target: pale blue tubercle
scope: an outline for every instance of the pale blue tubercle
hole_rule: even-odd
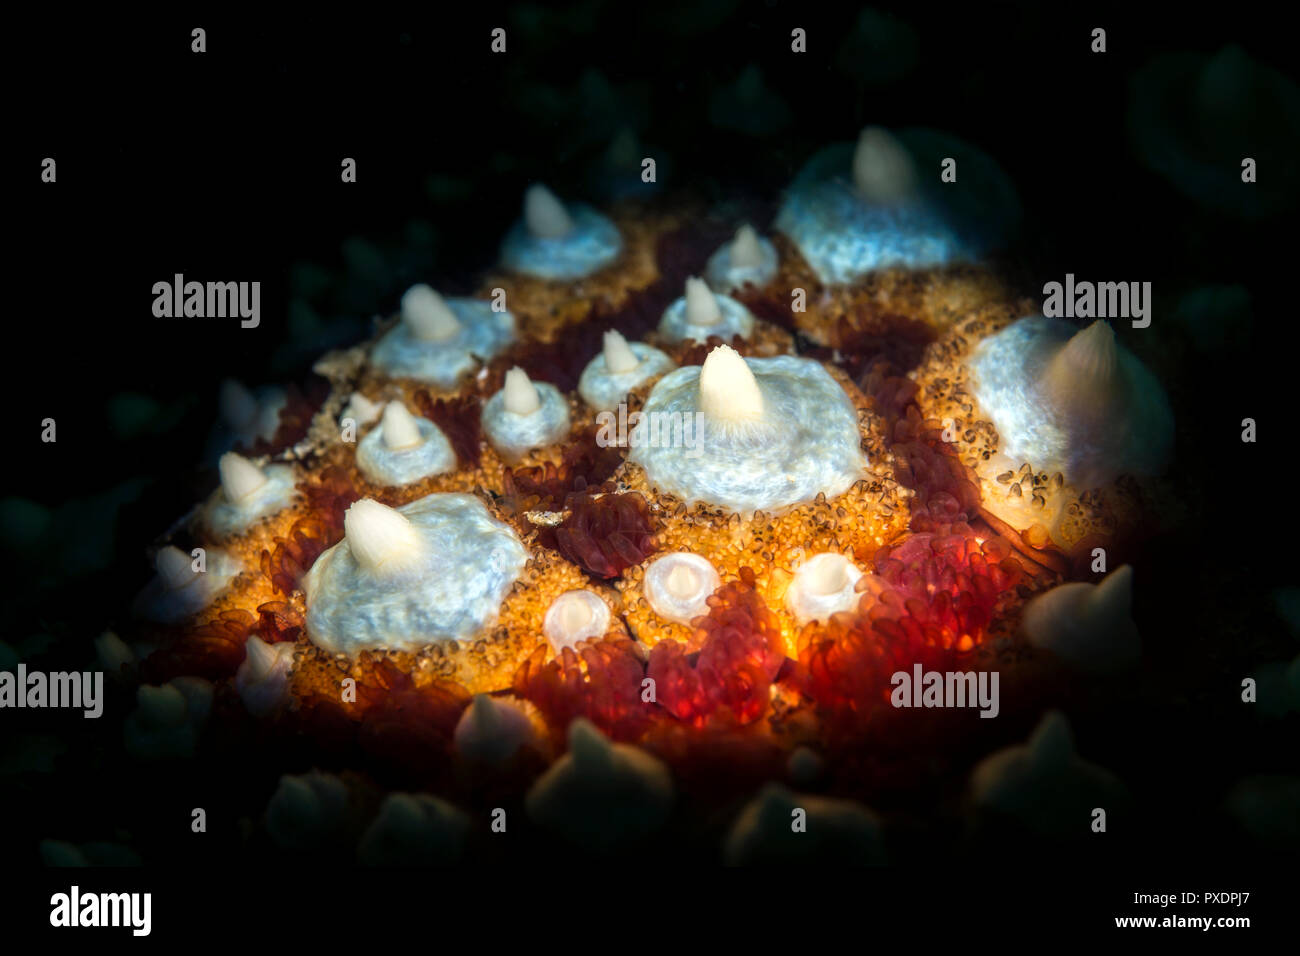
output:
[[[724,293],[743,287],[747,282],[759,288],[767,284],[777,273],[778,257],[774,246],[769,240],[759,237],[758,242],[761,260],[758,264],[734,265],[731,256],[734,240],[724,243],[708,260],[704,276],[710,287],[716,291]]]
[[[1123,474],[1155,476],[1164,469],[1172,452],[1174,427],[1171,407],[1160,383],[1132,353],[1114,341],[1108,328],[1084,332],[1061,319],[1033,316],[1021,319],[980,342],[968,361],[973,395],[1000,435],[1000,452],[1015,462],[1028,462],[1035,470],[1062,473],[1069,483],[1081,489],[1096,488]],[[1067,388],[1047,374],[1049,365],[1069,342],[1085,335],[1096,339],[1105,361],[1083,362]]]
[[[509,270],[548,280],[571,280],[591,275],[615,261],[622,251],[622,239],[617,228],[611,220],[585,204],[575,203],[566,207],[574,225],[566,235],[551,237],[532,235],[522,219],[513,224],[502,245],[501,256],[502,265]]]
[[[510,527],[493,518],[479,499],[468,494],[434,493],[397,509],[414,527],[420,542],[419,556],[399,573],[369,570],[353,554],[347,538],[321,555],[303,583],[307,596],[307,631],[312,642],[330,652],[353,654],[367,648],[411,650],[440,641],[471,639],[498,618],[500,605],[522,572],[529,554]]]
[[[727,295],[717,295],[716,299],[720,312],[718,321],[709,325],[697,325],[688,320],[687,299],[683,297],[674,300],[665,311],[658,327],[658,333],[666,342],[673,343],[691,340],[704,343],[710,336],[716,336],[727,342],[737,335],[746,340],[753,335],[754,317],[744,305]]]
[[[515,319],[509,311],[494,311],[490,302],[469,298],[449,298],[444,301],[459,321],[459,328],[446,341],[427,341],[416,336],[407,322],[401,320],[380,339],[370,357],[371,365],[392,377],[413,379],[450,389],[464,376],[500,352],[515,339]]]
[[[456,466],[455,454],[443,432],[432,422],[424,418],[416,418],[421,441],[414,447],[394,450],[385,445],[381,427],[373,428],[358,445],[356,458],[358,467],[366,477],[377,484],[388,486],[406,485],[430,476],[454,470]]]
[[[238,561],[221,549],[208,548],[205,557],[206,571],[193,574],[189,581],[181,587],[172,586],[161,575],[156,575],[137,596],[132,609],[142,617],[160,623],[171,624],[180,622],[203,610],[225,591],[242,570]]]
[[[851,173],[852,146],[832,146],[813,157],[792,183],[773,227],[791,239],[824,283],[846,284],[872,271],[894,267],[921,269],[976,259],[978,251],[966,242],[935,205],[920,194],[892,202],[876,202],[865,199],[855,187]]]
[[[570,419],[568,403],[564,395],[554,386],[544,382],[534,382],[541,406],[530,414],[519,414],[506,409],[504,388],[492,396],[484,405],[481,420],[485,433],[493,447],[508,461],[517,460],[530,450],[552,444],[564,438],[569,431]]]
[[[290,465],[271,464],[262,469],[266,481],[261,486],[236,502],[231,502],[222,487],[217,490],[203,512],[203,524],[215,537],[222,539],[242,533],[262,518],[278,513],[292,502],[295,491],[294,469]]]
[[[584,369],[579,381],[578,390],[584,401],[591,407],[598,410],[614,410],[628,393],[653,377],[673,368],[673,361],[660,350],[640,342],[632,342],[627,344],[639,361],[635,367],[627,371],[614,373],[609,371],[603,352],[596,355]]]
[[[688,502],[702,501],[741,513],[780,511],[815,499],[822,492],[830,499],[843,493],[864,474],[866,459],[862,452],[857,412],[841,386],[814,360],[791,356],[745,359],[762,395],[762,419],[742,422],[721,422],[699,415],[701,366],[682,367],[659,379],[646,401],[642,417],[630,439],[629,459],[645,469],[648,480],[658,489]],[[684,441],[655,446],[645,441],[648,422],[659,415],[657,429],[663,434],[665,421],[680,420],[703,431]]]

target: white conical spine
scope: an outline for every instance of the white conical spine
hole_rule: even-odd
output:
[[[741,422],[758,420],[762,417],[764,408],[763,397],[756,378],[745,359],[729,346],[721,345],[711,351],[704,361],[699,378],[699,409],[709,418],[718,422]]]
[[[735,268],[756,268],[762,265],[763,261],[762,250],[758,234],[750,224],[744,224],[737,231],[731,246],[729,256],[731,265]]]
[[[261,469],[245,458],[232,451],[221,456],[219,463],[220,478],[225,497],[232,503],[237,503],[249,497],[265,485],[268,479]]]
[[[259,411],[257,399],[243,384],[236,380],[227,379],[220,385],[219,400],[219,407],[222,418],[234,429],[243,430],[251,426]]]
[[[527,231],[532,235],[539,238],[558,238],[568,234],[574,227],[573,220],[559,199],[545,185],[535,184],[526,189],[524,203],[524,220]]]
[[[1113,331],[1106,321],[1096,321],[1070,338],[1048,362],[1043,373],[1045,387],[1057,401],[1084,414],[1091,409],[1102,411],[1122,395],[1123,375],[1118,345]]]
[[[686,280],[684,296],[685,300],[685,317],[688,324],[699,327],[707,327],[717,325],[722,319],[721,309],[714,294],[701,278],[691,277]]]
[[[699,589],[700,585],[699,575],[694,569],[684,564],[679,563],[673,566],[664,581],[665,589],[674,596],[680,599],[688,599],[695,595]]]
[[[419,446],[423,441],[416,418],[398,401],[392,401],[385,406],[380,427],[383,444],[391,451],[407,450]]]
[[[870,202],[883,203],[896,202],[908,198],[915,190],[915,173],[912,162],[903,146],[887,131],[879,127],[867,127],[861,131],[853,156],[852,171],[854,184],[859,193]]]
[[[278,660],[278,656],[274,648],[255,634],[251,634],[245,642],[246,659],[248,670],[248,678],[255,681],[263,679],[273,670]]]
[[[503,389],[504,396],[503,400],[505,410],[518,415],[530,415],[538,411],[541,403],[540,396],[536,387],[522,368],[514,367],[506,373]]]
[[[155,556],[155,568],[165,587],[170,590],[177,590],[194,582],[198,575],[193,569],[191,556],[173,545],[169,545],[160,549]]]
[[[610,329],[604,333],[603,342],[603,353],[607,372],[614,374],[628,373],[640,364],[638,359],[623,336],[618,331]]]
[[[416,563],[421,556],[422,544],[418,531],[408,519],[398,511],[371,499],[361,499],[349,507],[344,517],[345,539],[354,557],[362,568],[376,574],[396,573]]]
[[[1095,587],[1089,597],[1089,609],[1097,615],[1097,619],[1109,626],[1115,622],[1127,620],[1131,617],[1133,570],[1131,566],[1126,564],[1116,569],[1099,583]]]
[[[403,296],[401,306],[402,319],[417,339],[430,342],[445,342],[456,336],[461,327],[456,315],[443,298],[428,285],[421,284],[412,287]]]

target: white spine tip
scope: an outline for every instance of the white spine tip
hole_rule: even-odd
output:
[[[456,335],[461,327],[455,314],[440,295],[427,285],[421,284],[412,287],[403,295],[401,303],[401,316],[414,336],[423,341],[438,342],[447,341]]]
[[[1099,320],[1072,336],[1062,349],[1061,356],[1068,357],[1070,364],[1082,372],[1099,377],[1112,375],[1118,362],[1118,346],[1113,330],[1107,321]]]
[[[558,238],[568,234],[574,227],[573,220],[559,199],[543,185],[535,184],[527,189],[524,199],[524,221],[529,234],[539,238]]]
[[[159,550],[155,556],[155,568],[159,577],[168,590],[177,590],[195,582],[198,573],[193,570],[191,557],[174,545],[168,545]]]
[[[483,694],[475,696],[458,723],[453,736],[454,746],[461,755],[492,763],[498,763],[508,758],[522,746],[534,739],[534,728],[525,713],[512,703],[497,701]]]
[[[383,405],[377,402],[373,402],[364,395],[358,392],[352,395],[339,420],[350,418],[359,425],[368,424],[376,420],[382,415]]]
[[[915,173],[912,162],[904,147],[887,131],[878,127],[868,127],[861,131],[853,156],[852,173],[855,187],[864,198],[872,202],[885,203],[906,199],[915,189]]]
[[[713,292],[701,278],[691,277],[686,280],[685,289],[685,317],[688,324],[700,327],[708,327],[718,324],[722,318],[721,309]]]
[[[392,451],[407,450],[419,446],[423,441],[416,418],[398,401],[391,401],[385,406],[380,426],[382,439],[385,447]]]
[[[664,589],[674,597],[680,599],[687,599],[694,595],[700,588],[700,575],[692,568],[683,564],[676,564],[664,579]]]
[[[1111,407],[1111,402],[1121,397],[1123,387],[1119,348],[1112,329],[1106,321],[1097,321],[1073,335],[1048,362],[1044,371],[1044,382],[1047,388],[1060,401],[1081,409],[1099,412]]]
[[[361,499],[349,507],[344,517],[345,539],[355,559],[362,568],[374,574],[397,573],[417,560],[421,552],[421,540],[416,529],[408,519],[398,511],[371,499]]]
[[[227,500],[233,503],[237,503],[249,497],[262,487],[268,480],[263,471],[247,459],[233,452],[228,452],[219,459],[219,469],[222,488]]]
[[[836,593],[843,589],[848,580],[846,560],[835,560],[831,559],[811,564],[805,577],[805,586],[809,592],[819,595],[828,595]]]
[[[522,368],[516,366],[506,373],[503,389],[505,411],[520,415],[531,415],[539,410],[541,403],[540,396],[536,387]]]
[[[745,359],[728,345],[721,345],[711,351],[704,361],[699,378],[699,408],[710,419],[721,422],[739,422],[756,420],[762,418],[764,406],[762,394],[756,378]]]
[[[221,383],[219,394],[219,409],[222,419],[234,429],[241,431],[251,426],[258,413],[258,403],[251,391],[241,383],[232,379],[227,379]]]
[[[1132,566],[1125,564],[1100,581],[1090,596],[1090,601],[1094,607],[1105,610],[1107,617],[1127,618],[1131,614],[1133,573]]]
[[[758,234],[750,224],[744,224],[737,231],[731,245],[729,256],[731,265],[735,268],[757,268],[763,264],[762,251]]]
[[[264,641],[258,635],[254,634],[248,637],[245,643],[246,658],[245,662],[249,678],[253,680],[262,680],[269,674],[276,664],[278,656],[272,646]]]
[[[607,372],[614,374],[619,374],[628,372],[636,368],[640,363],[624,337],[617,331],[612,329],[604,333],[603,342],[603,353]]]
[[[834,552],[822,552],[812,556],[798,568],[786,594],[786,604],[800,624],[813,620],[828,620],[836,613],[851,612],[860,605],[863,596],[857,589],[863,574],[845,555]]]

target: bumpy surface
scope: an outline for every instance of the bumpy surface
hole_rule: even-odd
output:
[[[329,353],[314,366],[323,381],[290,392],[278,432],[252,451],[295,467],[297,493],[284,509],[221,543],[238,572],[211,602],[182,620],[141,629],[139,679],[154,685],[197,676],[217,685],[213,719],[232,733],[271,734],[278,746],[307,748],[301,765],[365,767],[486,814],[502,799],[520,799],[564,750],[571,728],[589,722],[605,739],[644,750],[667,768],[686,805],[725,819],[800,753],[799,766],[824,764],[861,794],[907,792],[920,772],[914,755],[939,743],[914,723],[906,754],[889,749],[902,716],[889,703],[891,674],[919,664],[928,669],[1001,669],[1005,682],[1033,683],[1046,656],[1018,635],[1023,602],[1066,579],[1091,580],[1085,558],[1096,543],[1118,549],[1162,503],[1160,484],[1125,479],[1087,493],[1028,461],[1006,465],[1013,436],[994,426],[974,398],[970,357],[979,344],[1034,308],[990,271],[974,266],[874,271],[847,285],[826,285],[789,237],[774,234],[775,275],[734,292],[754,318],[751,335],[679,343],[657,331],[663,313],[739,225],[689,206],[654,210],[630,203],[608,213],[623,239],[617,261],[578,282],[547,281],[501,268],[483,275],[477,297],[505,288],[519,337],[472,374],[443,387],[377,363],[371,342]],[[759,439],[714,443],[692,458],[689,448],[643,449],[605,428],[576,389],[612,328],[639,354],[657,347],[673,365],[627,388],[627,412],[688,410],[705,359],[724,343],[750,362],[774,419]],[[358,445],[341,437],[339,414],[355,394],[376,405],[396,400],[439,426],[455,456],[455,468],[392,488],[373,482],[358,466]],[[343,543],[344,513],[362,497],[399,509],[440,538],[425,571],[399,583],[366,580]],[[567,431],[508,461],[483,432],[483,409],[515,366],[553,389],[570,417]],[[676,551],[699,556],[719,575],[691,617],[667,618],[654,607],[651,568]],[[863,573],[840,589],[827,619],[804,609],[791,587],[812,556],[830,552]],[[275,649],[275,703],[236,694],[237,673],[259,676],[245,646],[253,635]],[[547,619],[558,598],[575,591],[599,606],[603,634]],[[500,755],[505,773],[485,792],[457,765]],[[429,505],[454,499],[473,530],[434,531],[452,518]],[[575,821],[539,797],[534,807],[556,832],[569,832]],[[178,547],[216,544],[199,520],[178,531]],[[656,770],[653,784],[636,776],[628,783],[667,801]],[[793,288],[807,291],[807,310],[791,308]],[[719,803],[695,803],[716,790]],[[362,443],[379,427],[362,425]]]

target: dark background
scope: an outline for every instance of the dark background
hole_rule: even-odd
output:
[[[992,153],[1014,181],[1026,214],[1021,239],[1007,257],[1033,294],[1050,278],[1152,281],[1159,326],[1180,293],[1203,284],[1241,284],[1249,290],[1253,320],[1222,349],[1197,353],[1175,335],[1146,342],[1121,331],[1166,380],[1179,418],[1177,470],[1189,516],[1180,534],[1153,543],[1137,598],[1149,654],[1141,677],[1122,700],[1075,702],[1097,720],[1079,730],[1082,751],[1154,788],[1153,821],[1167,796],[1172,819],[1130,843],[1135,852],[1185,852],[1197,806],[1174,799],[1190,790],[1213,802],[1241,773],[1295,769],[1293,721],[1262,730],[1223,702],[1260,654],[1290,655],[1267,595],[1294,578],[1293,521],[1294,211],[1251,222],[1197,205],[1140,162],[1124,124],[1130,83],[1137,68],[1167,50],[1215,51],[1231,40],[1273,67],[1292,62],[1293,33],[1246,4],[1223,5],[1213,12],[1008,4],[896,7],[917,54],[896,77],[888,74],[905,40],[844,65],[836,56],[858,19],[857,7],[676,2],[579,4],[562,13],[539,6],[445,8],[420,20],[319,12],[293,19],[160,14],[142,22],[49,15],[14,28],[9,46],[29,67],[10,93],[8,180],[17,198],[11,229],[5,392],[9,471],[4,485],[5,641],[16,647],[37,634],[47,660],[86,667],[93,637],[115,622],[148,573],[145,547],[216,481],[203,459],[220,380],[233,376],[251,385],[301,380],[325,346],[360,339],[371,316],[391,311],[413,281],[461,292],[491,263],[528,182],[542,179],[564,197],[600,198],[588,174],[619,126],[629,123],[659,162],[664,193],[775,198],[810,153],[869,124],[940,127]],[[262,325],[153,318],[151,285],[179,272],[192,279],[262,281]],[[708,98],[752,62],[791,112],[785,127],[754,136],[711,122]],[[21,791],[35,835],[54,835],[79,769],[65,760],[51,786]],[[1214,826],[1194,839],[1209,855],[1234,853],[1237,836]],[[1239,442],[1241,418],[1259,420],[1259,444]],[[490,30],[508,29],[508,53],[489,53]],[[58,160],[57,185],[39,182],[42,157]],[[790,29],[808,30],[808,53],[790,53]],[[339,182],[342,157],[358,160],[358,183]],[[1092,27],[1108,29],[1108,52],[1089,52]],[[57,419],[58,444],[41,444],[39,421]],[[190,53],[192,27],[207,28],[207,53]]]

